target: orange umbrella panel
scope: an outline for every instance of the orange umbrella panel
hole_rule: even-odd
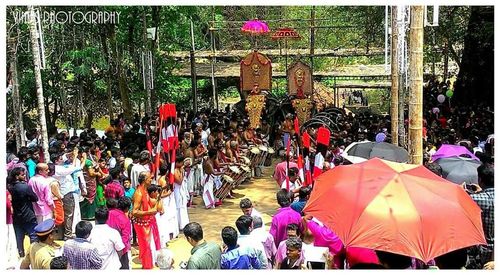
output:
[[[337,167],[324,173],[316,179],[315,187],[303,212],[319,218],[336,233],[347,247],[362,247],[390,252],[418,258],[425,262],[448,252],[473,245],[486,243],[482,226],[480,209],[461,187],[437,176],[422,165],[411,165],[385,161],[375,158],[362,163]]]

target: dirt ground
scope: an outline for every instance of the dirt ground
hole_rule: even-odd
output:
[[[262,215],[266,229],[270,229],[269,228],[273,215],[279,207],[276,201],[276,193],[278,189],[277,185],[272,176],[275,164],[269,167],[264,167],[262,177],[250,179],[252,180],[239,186],[234,191],[235,195],[235,199],[227,199],[223,201],[223,205],[213,209],[205,209],[201,196],[195,197],[196,208],[190,208],[188,211],[190,221],[194,221],[200,223],[203,229],[204,239],[208,241],[212,241],[222,245],[222,240],[219,234],[224,226],[232,226],[236,228],[235,221],[242,213],[239,207],[239,203],[241,199],[247,197],[253,202],[254,206]],[[182,261],[187,262],[190,256],[191,246],[185,239],[182,232],[179,237],[169,242],[167,247],[174,253],[174,265],[175,269],[179,269],[179,265]],[[132,269],[140,269],[141,265],[137,255],[132,256]]]
[[[272,219],[272,215],[278,210],[279,206],[276,201],[276,193],[279,189],[275,181],[272,176],[276,163],[275,161],[271,167],[264,167],[262,176],[258,178],[253,178],[249,181],[238,186],[234,191],[235,199],[225,199],[222,205],[214,209],[205,209],[201,196],[196,197],[193,201],[197,204],[195,208],[188,208],[189,220],[200,223],[203,229],[204,239],[208,241],[212,241],[222,245],[222,240],[219,234],[224,226],[232,226],[236,229],[235,222],[242,213],[239,207],[239,203],[241,199],[247,197],[252,201],[255,208],[261,213],[266,230],[268,230]],[[186,240],[181,232],[177,239],[171,240],[168,244],[168,248],[174,253],[174,268],[179,270],[179,265],[182,261],[187,262],[190,256],[191,246]],[[132,269],[141,269],[141,265],[138,256],[138,247],[132,247],[132,261],[131,265]],[[25,241],[25,249],[29,247],[29,240],[26,236]],[[64,241],[56,241],[59,245],[63,246]]]

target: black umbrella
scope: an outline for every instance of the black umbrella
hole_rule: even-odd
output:
[[[408,162],[408,153],[405,149],[386,142],[355,142],[347,147],[344,153],[344,157],[350,161],[354,163],[358,163],[363,161],[377,157],[381,159],[402,163]]]
[[[442,176],[448,180],[455,183],[460,184],[465,183],[469,184],[474,183],[478,183],[478,177],[477,168],[481,165],[480,161],[474,159],[462,157],[451,157],[447,158],[441,158],[435,161],[442,169]]]

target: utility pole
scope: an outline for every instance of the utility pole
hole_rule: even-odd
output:
[[[192,89],[193,97],[193,109],[195,113],[198,111],[197,102],[197,81],[196,76],[195,55],[195,48],[193,23],[192,18],[190,21],[191,39],[192,48],[190,52],[191,70]]]
[[[210,29],[211,49],[212,53],[211,62],[211,80],[213,96],[213,108],[217,110],[218,110],[218,101],[216,89],[215,70],[215,38],[214,34],[215,26],[215,8],[216,7],[212,6],[212,24]]]
[[[398,68],[398,55],[397,51],[398,41],[397,15],[397,6],[392,6],[391,19],[391,77],[391,130],[392,144],[398,146],[398,117],[399,113],[398,106],[399,83]]]
[[[313,6],[311,7],[310,20],[311,18],[310,27],[310,57],[311,69],[311,73],[313,76],[314,66],[314,60],[315,36],[315,6]],[[287,68],[285,68],[285,74],[286,76],[286,72]],[[313,80],[314,82],[314,77]]]
[[[44,100],[42,80],[41,73],[41,64],[40,47],[38,39],[39,35],[36,29],[36,25],[35,12],[33,6],[28,6],[29,17],[30,41],[31,39],[32,54],[34,66],[34,70],[36,86],[37,101],[38,115],[41,131],[42,137],[42,145],[44,156],[45,163],[46,161],[47,163],[50,159],[48,148],[48,138],[46,122],[45,113]]]
[[[409,111],[409,146],[410,162],[414,164],[422,164],[423,157],[422,150],[422,112],[423,108],[422,104],[423,98],[423,20],[423,6],[411,6],[410,27],[410,62],[409,66],[410,70],[410,88]]]

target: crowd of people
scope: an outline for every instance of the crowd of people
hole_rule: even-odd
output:
[[[285,121],[273,128],[264,121],[259,129],[252,129],[247,119],[238,116],[236,112],[204,110],[197,113],[178,111],[177,117],[160,120],[158,114],[140,119],[137,114],[131,122],[121,115],[110,123],[103,136],[99,136],[94,129],[86,129],[77,135],[62,130],[49,139],[49,159],[43,159],[38,131],[27,131],[28,144],[17,149],[15,139],[7,140],[7,212],[9,265],[14,268],[20,260],[20,269],[131,269],[131,247],[138,247],[142,269],[173,268],[173,256],[166,246],[182,232],[193,249],[188,263],[179,263],[185,269],[368,269],[388,268],[395,269],[439,267],[443,269],[456,268],[489,268],[493,267],[494,229],[493,111],[479,106],[456,106],[450,97],[445,103],[437,103],[436,96],[450,87],[431,79],[424,88],[429,97],[424,100],[424,164],[439,174],[430,158],[442,144],[462,145],[480,158],[482,164],[478,169],[479,181],[473,190],[466,189],[482,210],[482,219],[487,245],[461,249],[441,256],[428,263],[401,255],[364,248],[345,247],[337,235],[320,221],[303,211],[315,184],[307,183],[296,161],[298,150],[285,148],[291,138],[292,147],[303,146],[293,126],[293,114],[287,115]],[[220,206],[225,197],[233,197],[230,189],[226,196],[217,196],[219,189],[224,187],[223,176],[229,174],[231,166],[244,167],[251,148],[258,145],[274,148],[283,159],[275,168],[277,212],[273,216],[269,231],[263,225],[262,216],[247,197],[240,201],[241,215],[232,226],[221,227],[222,247],[212,240],[205,240],[201,224],[190,220],[187,209],[198,206],[192,200],[199,195],[207,211]],[[390,117],[371,114],[349,114],[342,115],[337,122],[339,131],[332,133],[331,142],[324,155],[323,171],[350,163],[341,156],[346,146],[353,142],[365,140],[390,142]],[[309,152],[313,158],[315,150],[316,128],[306,129],[312,140]],[[310,260],[307,254],[320,253],[321,260]],[[23,246],[26,235],[30,241],[30,247]],[[55,240],[64,240],[62,248]]]

